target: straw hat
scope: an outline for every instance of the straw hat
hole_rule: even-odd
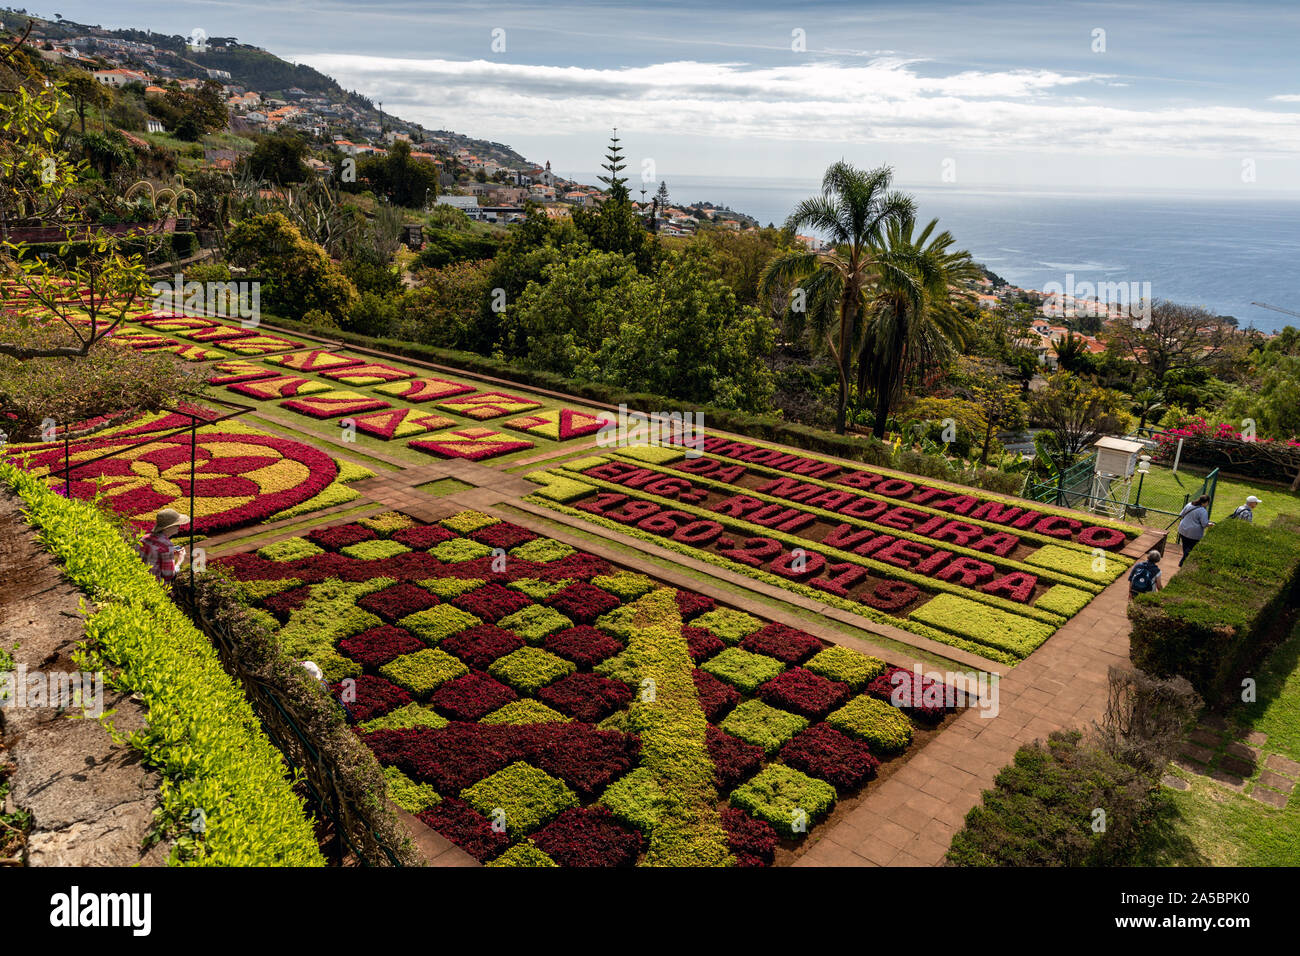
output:
[[[189,523],[189,518],[170,508],[164,508],[157,513],[155,523],[151,533],[167,533],[175,530]]]

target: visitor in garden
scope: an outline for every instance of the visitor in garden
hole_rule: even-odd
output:
[[[189,518],[172,509],[164,508],[157,513],[153,529],[141,540],[140,551],[141,557],[154,576],[168,587],[172,585],[185,556],[185,549],[172,544],[171,537],[179,528],[189,523]]]
[[[1134,565],[1129,574],[1130,588],[1130,599],[1142,593],[1149,593],[1160,590],[1163,586],[1159,563],[1162,553],[1158,550],[1151,550],[1147,555],[1145,560]]]
[[[1184,507],[1178,527],[1179,541],[1183,552],[1179,562],[1180,568],[1195,546],[1203,537],[1207,529],[1214,524],[1209,519],[1208,505],[1210,501],[1209,495],[1201,495]]]
[[[1248,521],[1253,521],[1253,511],[1262,501],[1257,497],[1252,495],[1247,497],[1245,504],[1234,510],[1230,517],[1236,519]]]
[[[341,695],[336,695],[319,666],[313,661],[307,660],[301,662],[301,666],[314,679],[330,698],[334,700],[341,707],[348,722],[353,722],[353,715],[351,709]]]

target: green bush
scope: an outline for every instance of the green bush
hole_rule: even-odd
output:
[[[668,800],[653,771],[646,767],[639,767],[607,787],[598,802],[607,807],[614,816],[646,833],[652,832],[668,805]]]
[[[571,578],[560,581],[545,581],[537,579],[525,578],[508,583],[507,586],[517,590],[536,601],[540,601],[558,592],[571,583]]]
[[[418,727],[437,729],[447,726],[448,720],[439,715],[433,708],[416,702],[411,702],[388,713],[361,724],[361,728],[366,732],[388,729],[406,729]]]
[[[492,550],[489,546],[473,540],[464,538],[456,538],[441,542],[429,549],[429,554],[441,561],[449,563],[460,563],[473,560],[490,554]]]
[[[1223,521],[1211,528],[1163,590],[1138,596],[1127,607],[1132,626],[1130,656],[1135,666],[1158,677],[1184,676],[1211,706],[1233,688],[1227,686],[1239,669],[1267,650],[1263,643],[1281,614],[1295,602],[1300,584],[1300,537],[1287,521],[1262,528],[1243,521]]]
[[[987,645],[1013,654],[1018,658],[1025,658],[1057,630],[1053,625],[1031,620],[969,599],[946,593],[941,593],[911,612],[909,618],[938,629],[964,637],[981,645]]]
[[[1158,776],[1146,776],[1098,748],[1083,746],[1079,731],[1056,731],[1045,742],[1019,748],[1012,763],[997,774],[994,789],[984,791],[982,803],[968,812],[964,828],[953,837],[947,856],[948,863],[959,866],[1116,866],[1132,864],[1148,829],[1157,817],[1161,801]],[[1105,829],[1094,829],[1098,809],[1105,811]]]
[[[824,816],[833,808],[837,795],[835,789],[829,784],[784,765],[771,765],[732,792],[730,799],[733,805],[770,824],[781,835],[800,836],[817,820]]]
[[[88,669],[107,669],[113,690],[138,695],[149,716],[147,725],[132,732],[129,741],[147,766],[161,773],[160,800],[155,812],[157,832],[177,837],[168,863],[227,867],[323,865],[311,823],[293,789],[282,756],[270,742],[236,681],[226,674],[209,639],[197,630],[141,562],[137,554],[92,504],[64,499],[41,482],[5,462],[0,462],[0,479],[24,500],[26,520],[39,532],[42,544],[62,563],[65,577],[89,597],[84,639],[77,662]],[[191,832],[195,811],[203,811],[206,825],[201,835]]]
[[[492,725],[521,725],[547,723],[570,722],[570,718],[537,700],[529,698],[521,698],[508,703],[481,718],[480,723]]]
[[[426,648],[412,653],[401,655],[379,669],[379,674],[406,690],[419,699],[426,699],[442,684],[468,672],[467,666],[453,656],[435,648]]]
[[[319,666],[328,680],[335,681],[362,674],[361,666],[335,650],[339,641],[384,623],[379,617],[356,606],[356,601],[363,596],[393,584],[393,579],[378,578],[364,582],[343,582],[333,579],[311,586],[309,598],[303,605],[291,613],[285,626],[278,633],[277,638],[284,651],[298,660],[312,660]]]
[[[1113,581],[1126,571],[1131,563],[1129,559],[1118,555],[1103,552],[1100,562],[1092,553],[1058,545],[1046,545],[1024,558],[1024,563],[1060,572],[1071,576],[1105,585]],[[1103,566],[1099,569],[1094,567],[1095,562]]]
[[[398,623],[431,646],[435,646],[447,637],[483,622],[476,616],[448,604],[439,604],[402,618]]]
[[[389,797],[401,808],[413,814],[417,814],[441,802],[441,798],[431,785],[413,781],[394,766],[382,768],[387,784]]]
[[[256,552],[260,557],[279,562],[290,561],[323,553],[323,549],[302,537],[294,537],[289,539],[262,547]]]
[[[717,608],[692,620],[692,626],[704,628],[728,644],[736,644],[762,627],[762,622],[756,618],[743,612],[727,608]]]
[[[440,524],[450,530],[462,535],[499,523],[501,520],[475,510],[465,510],[441,520]]]
[[[836,645],[826,648],[815,655],[805,664],[805,668],[825,678],[847,684],[853,692],[857,693],[866,687],[871,681],[884,672],[887,666],[885,662],[877,658],[859,653],[845,647]]]
[[[577,796],[564,782],[522,761],[517,761],[461,791],[460,798],[486,816],[491,817],[502,811],[507,833],[516,837],[532,832],[566,809],[580,805]]]
[[[590,580],[593,585],[607,591],[624,601],[631,601],[654,589],[656,585],[652,579],[644,575],[628,571],[620,571],[613,574],[595,576]]]
[[[547,538],[536,538],[511,550],[510,555],[518,559],[541,563],[547,563],[555,561],[574,553],[574,548],[561,542]]]
[[[1068,618],[1072,617],[1080,611],[1092,600],[1095,595],[1066,585],[1058,584],[1049,588],[1035,601],[1033,606],[1039,609],[1053,612]]]
[[[781,673],[785,668],[781,662],[769,656],[749,652],[736,647],[728,647],[700,666],[703,670],[735,686],[746,694],[751,694],[762,684]]]
[[[491,867],[556,867],[560,866],[552,858],[539,848],[530,840],[524,840],[511,847],[494,859],[484,865]]]
[[[498,627],[515,632],[530,645],[540,645],[549,635],[573,626],[573,622],[558,611],[542,605],[534,604],[508,615],[497,622]]]
[[[907,716],[889,704],[871,697],[859,696],[829,715],[825,721],[834,728],[866,742],[872,751],[878,754],[890,754],[902,751],[911,742],[913,727]]]
[[[395,511],[390,511],[369,517],[359,518],[357,523],[375,532],[385,538],[390,537],[394,532],[415,526],[415,521],[408,516]]]
[[[395,541],[383,539],[371,539],[341,548],[340,553],[362,560],[380,560],[409,552],[409,548]]]
[[[536,647],[522,647],[498,659],[487,668],[490,674],[521,691],[532,693],[575,670],[575,664]]]
[[[443,600],[449,600],[481,586],[486,582],[482,579],[468,579],[446,577],[423,580],[418,582],[420,586],[425,588]]]
[[[720,726],[726,732],[764,749],[770,755],[810,724],[808,719],[771,706],[759,700],[747,700],[738,705],[725,719]]]

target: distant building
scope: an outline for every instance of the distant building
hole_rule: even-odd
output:
[[[118,88],[134,82],[147,84],[149,80],[147,74],[137,71],[125,69],[112,69],[108,70],[98,70],[93,73],[94,79],[101,84]]]
[[[147,132],[160,134],[166,132],[162,121],[152,117],[151,117],[146,120],[146,128]]]

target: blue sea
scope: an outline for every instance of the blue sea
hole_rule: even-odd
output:
[[[1273,332],[1288,324],[1300,326],[1300,318],[1250,305],[1258,301],[1300,312],[1300,195],[1264,195],[1245,188],[1240,196],[1148,191],[1140,194],[1044,191],[1015,187],[949,188],[896,184],[916,197],[923,223],[935,216],[976,259],[1014,285],[1041,290],[1050,281],[1066,286],[1070,274],[1074,283],[1149,283],[1152,297],[1201,306],[1217,314],[1236,316],[1241,326]],[[819,192],[819,182],[696,176],[679,176],[667,182],[674,203],[709,201],[752,216],[762,224],[781,224],[797,202]]]

